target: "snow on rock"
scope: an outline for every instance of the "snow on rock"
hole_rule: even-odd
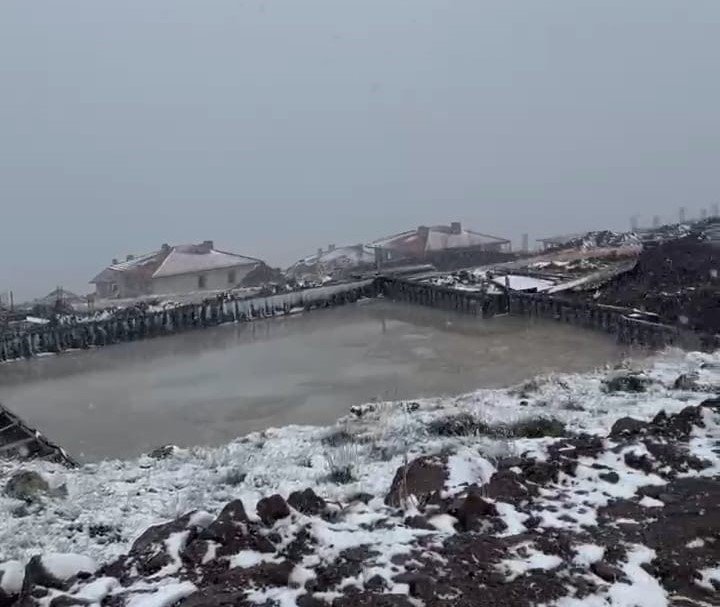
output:
[[[460,490],[474,484],[483,484],[489,481],[495,470],[494,466],[484,458],[478,456],[477,452],[465,449],[453,455],[448,458],[447,467],[449,476],[445,482],[445,490],[450,496],[456,493]]]
[[[83,555],[77,554],[47,553],[42,556],[41,563],[45,570],[54,578],[60,581],[65,581],[75,576],[79,573],[93,573],[97,570],[98,566],[94,559]]]
[[[25,575],[25,566],[20,561],[12,560],[4,563],[0,563],[0,588],[8,595],[15,595],[19,593],[22,587]]]
[[[501,572],[505,574],[507,580],[511,581],[531,570],[551,570],[557,568],[563,563],[563,559],[558,556],[546,554],[541,551],[536,549],[531,543],[527,542],[514,547],[512,551],[514,558],[504,560],[499,563],[498,568]]]
[[[720,453],[720,404],[705,393],[673,387],[680,373],[696,373],[709,385],[720,385],[720,356],[669,352],[644,364],[644,392],[605,392],[607,370],[581,375],[553,375],[511,390],[483,390],[456,397],[419,400],[415,403],[379,403],[341,421],[342,441],[353,449],[353,474],[341,485],[328,478],[326,460],[330,432],[325,428],[290,426],[250,435],[218,448],[177,449],[166,458],[99,462],[63,472],[69,495],[51,508],[18,509],[18,500],[0,496],[0,553],[3,591],[14,596],[22,585],[26,561],[41,552],[43,567],[70,578],[96,560],[106,564],[95,577],[51,590],[49,597],[72,596],[98,602],[109,596],[117,606],[160,607],[184,600],[189,606],[210,605],[220,592],[228,603],[316,604],[310,600],[365,606],[379,593],[396,593],[416,604],[436,604],[440,597],[473,596],[482,585],[486,605],[506,605],[508,596],[522,597],[518,605],[594,606],[666,605],[665,580],[675,579],[684,594],[702,602],[717,582],[717,543],[709,539],[720,533]],[[23,465],[50,478],[62,469],[43,461]],[[638,419],[631,432],[609,432],[619,417]],[[540,417],[562,423],[516,425],[515,421]],[[17,464],[0,462],[0,473],[12,474]]]
[[[713,592],[717,592],[720,591],[720,565],[715,567],[703,569],[699,571],[699,577],[696,583],[702,587]]]
[[[134,594],[127,604],[127,607],[170,607],[174,605],[182,599],[192,594],[196,589],[195,585],[190,582],[180,582],[167,585],[154,592],[142,593]]]
[[[595,544],[582,544],[575,547],[576,555],[573,560],[576,563],[580,565],[589,566],[601,560],[605,552],[605,548]]]

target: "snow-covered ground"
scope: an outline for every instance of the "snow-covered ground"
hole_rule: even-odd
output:
[[[647,376],[654,380],[645,393],[605,393],[601,385],[609,370],[579,375],[557,375],[537,379],[530,387],[507,390],[482,390],[461,396],[421,400],[418,408],[391,402],[356,408],[362,416],[349,415],[332,428],[292,426],[252,434],[217,448],[177,449],[170,458],[158,460],[147,456],[127,461],[103,461],[71,470],[48,463],[0,462],[0,479],[22,468],[41,472],[53,486],[67,485],[67,498],[29,506],[1,494],[0,499],[0,562],[14,559],[25,561],[38,552],[80,553],[103,563],[127,551],[133,540],[148,526],[174,518],[194,508],[215,512],[230,500],[241,498],[250,511],[259,498],[276,492],[286,496],[291,492],[311,486],[326,499],[343,501],[360,492],[385,495],[396,469],[405,461],[420,455],[471,445],[486,454],[514,452],[525,438],[514,441],[477,437],[440,437],[427,434],[430,421],[456,413],[469,413],[488,422],[507,422],[527,417],[547,416],[565,421],[570,429],[606,434],[613,422],[624,415],[648,420],[663,408],[670,414],[702,401],[708,394],[672,390],[672,383],[682,373],[698,372],[701,384],[720,385],[720,355],[668,351],[644,363]],[[355,481],[340,486],[328,479],[330,461],[339,462],[352,466]],[[355,435],[352,443],[333,447],[322,439],[342,431]]]

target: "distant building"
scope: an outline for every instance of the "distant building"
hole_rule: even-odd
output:
[[[286,271],[286,275],[297,280],[316,280],[328,277],[341,277],[349,271],[354,269],[373,266],[375,261],[375,254],[373,248],[362,244],[337,247],[331,244],[326,250],[318,249],[317,253],[302,259],[295,263]]]
[[[537,239],[537,242],[540,243],[542,250],[548,250],[563,246],[572,241],[583,237],[586,233],[573,233],[575,234],[570,234],[541,238]]]
[[[165,244],[156,251],[138,256],[128,255],[124,261],[113,260],[112,264],[106,268],[90,281],[96,288],[97,298],[128,298],[151,294],[162,294],[185,293],[207,290],[221,290],[233,288],[241,284],[249,274],[264,264],[261,260],[215,249],[213,241],[205,241],[200,244],[191,244],[172,246]]]
[[[81,304],[86,302],[86,299],[72,292],[66,290],[61,287],[57,287],[57,288],[44,297],[38,299],[33,302],[35,304],[51,306],[58,304],[62,304],[71,306],[74,304]]]
[[[511,240],[462,228],[461,222],[454,222],[449,225],[424,226],[377,240],[370,244],[375,249],[376,259],[380,262],[392,261],[399,259],[422,259],[451,251],[502,252],[509,252],[511,248]]]

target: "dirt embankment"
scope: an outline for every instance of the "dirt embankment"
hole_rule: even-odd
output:
[[[714,334],[720,332],[720,245],[693,237],[687,237],[647,248],[640,255],[636,267],[631,271],[618,277],[601,289],[598,302],[608,304],[636,308],[659,314],[665,321],[684,325],[693,330]]]

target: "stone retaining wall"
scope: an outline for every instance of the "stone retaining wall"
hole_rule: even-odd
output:
[[[560,297],[537,293],[509,292],[501,294],[476,291],[465,291],[395,278],[379,278],[379,291],[385,296],[392,300],[467,313],[488,318],[503,314],[550,319],[615,335],[619,343],[655,348],[677,345],[689,349],[697,349],[711,347],[702,336],[675,326],[652,322],[631,316],[636,312],[630,309],[576,301]]]
[[[615,335],[620,343],[659,348],[671,345],[678,345],[688,349],[710,348],[715,346],[698,334],[677,327],[632,317],[633,310],[572,300],[546,294],[511,292],[498,294],[479,291],[465,291],[392,277],[379,277],[374,279],[265,297],[242,299],[226,295],[159,311],[148,311],[130,308],[116,312],[112,317],[101,320],[79,321],[69,324],[47,325],[27,331],[0,335],[0,361],[31,357],[43,353],[56,353],[71,349],[81,349],[149,338],[232,322],[242,322],[287,315],[294,311],[331,307],[367,298],[382,296],[394,301],[420,305],[488,318],[504,314],[551,319]]]
[[[0,361],[29,358],[42,353],[56,353],[71,349],[84,349],[178,333],[190,330],[232,322],[243,322],[286,315],[296,311],[330,307],[354,302],[358,299],[377,296],[377,282],[373,280],[364,281],[257,298],[245,299],[222,296],[205,300],[199,303],[190,303],[159,311],[152,311],[130,308],[118,311],[110,318],[44,326],[25,331],[0,335]]]

